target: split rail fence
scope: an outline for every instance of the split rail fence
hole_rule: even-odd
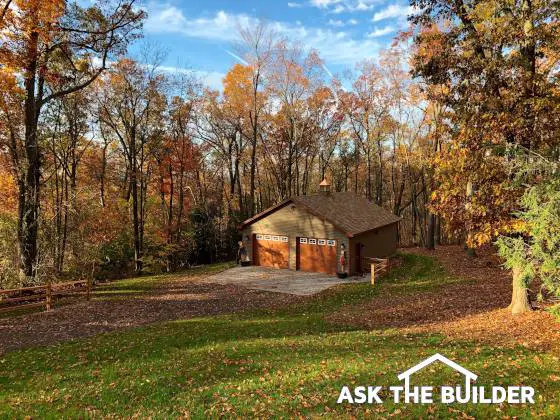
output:
[[[43,306],[47,312],[52,309],[54,301],[63,297],[78,296],[85,296],[88,301],[91,297],[92,285],[92,280],[80,280],[71,282],[57,283],[49,283],[42,285],[14,289],[0,290],[0,313],[26,308],[40,307]]]
[[[380,277],[382,275],[388,270],[389,266],[389,259],[385,259],[368,257],[364,257],[362,260],[362,267],[364,268],[369,266],[371,271],[371,284],[374,285],[375,283],[375,279]]]

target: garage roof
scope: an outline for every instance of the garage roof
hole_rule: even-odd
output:
[[[318,217],[323,218],[350,237],[388,225],[398,222],[402,219],[383,208],[374,204],[365,198],[350,192],[335,192],[333,193],[324,193],[312,195],[298,196],[287,199],[247,220],[241,224],[241,229],[265,217],[271,213],[285,206],[290,203],[294,203]]]

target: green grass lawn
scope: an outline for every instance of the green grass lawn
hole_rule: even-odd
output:
[[[554,355],[521,348],[508,348],[477,345],[468,341],[445,343],[438,335],[405,335],[397,330],[362,331],[326,323],[322,317],[344,304],[357,303],[378,293],[415,293],[435,289],[445,283],[461,281],[448,276],[431,258],[405,255],[404,264],[373,289],[367,284],[346,285],[328,291],[308,303],[280,309],[226,316],[181,320],[102,335],[69,343],[8,353],[0,361],[0,411],[3,417],[21,417],[28,415],[36,418],[130,416],[149,416],[160,418],[184,415],[194,418],[225,416],[239,417],[302,416],[325,415],[332,418],[373,415],[427,417],[460,417],[465,413],[478,417],[502,418],[506,416],[560,418],[560,361]],[[528,406],[500,405],[395,405],[389,400],[381,405],[338,405],[336,401],[342,385],[400,385],[396,375],[437,351],[480,375],[476,385],[532,385],[537,391],[535,404]],[[421,373],[426,385],[460,384],[462,380],[447,368],[434,367]],[[143,289],[131,279],[121,283],[123,289],[146,290],[166,278],[161,276]]]

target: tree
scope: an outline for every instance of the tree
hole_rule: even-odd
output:
[[[166,99],[162,92],[165,79],[154,68],[145,66],[128,59],[123,59],[115,65],[106,81],[99,106],[99,119],[102,125],[109,129],[118,140],[126,164],[125,175],[128,187],[125,193],[126,200],[130,201],[134,251],[135,255],[135,271],[142,272],[142,260],[144,244],[144,227],[148,184],[152,173],[153,153],[161,144],[163,126],[161,125]]]
[[[422,11],[411,19],[418,27],[415,37],[414,72],[430,85],[445,87],[429,99],[441,102],[452,110],[450,127],[451,145],[443,148],[436,159],[438,187],[434,195],[434,209],[450,223],[452,229],[466,231],[466,243],[470,248],[490,241],[498,235],[515,231],[516,218],[514,214],[526,187],[535,181],[529,177],[524,182],[512,185],[508,164],[518,149],[534,151],[544,156],[555,156],[558,152],[558,91],[555,86],[558,75],[558,57],[556,53],[558,3],[540,0],[499,1],[413,0],[410,4]],[[521,282],[514,281],[513,299],[526,293]],[[527,310],[531,310],[527,304],[515,304],[511,307],[523,306]],[[513,272],[519,272],[522,267],[516,267]]]
[[[30,278],[36,275],[37,247],[41,184],[42,152],[38,137],[38,125],[43,107],[51,101],[82,89],[89,85],[105,70],[111,56],[125,52],[128,43],[137,37],[145,13],[133,9],[134,0],[128,1],[100,2],[87,9],[61,0],[8,1],[3,5],[0,26],[2,33],[0,40],[0,60],[5,81],[11,89],[4,95],[10,95],[19,116],[16,121],[11,111],[5,118],[10,121],[9,146],[11,161],[18,185],[18,235],[21,275]],[[21,85],[16,75],[21,75]]]
[[[383,71],[378,65],[371,61],[364,61],[358,65],[358,75],[353,85],[353,92],[344,98],[353,137],[360,150],[364,155],[366,166],[366,198],[374,198],[378,205],[382,205],[383,189],[383,181],[384,161],[383,157],[386,129],[391,120],[389,112],[390,105],[390,99],[388,95],[388,88],[383,77]],[[375,189],[373,183],[373,161],[375,157]]]
[[[67,246],[76,232],[77,221],[80,210],[77,203],[78,173],[82,158],[87,150],[92,145],[92,140],[85,137],[90,127],[89,122],[90,111],[88,104],[88,88],[62,97],[51,102],[45,113],[41,143],[45,153],[45,169],[48,189],[52,192],[52,213],[51,218],[54,222],[54,230],[49,226],[43,227],[47,231],[52,230],[52,242],[53,264],[56,275],[62,274],[67,250]]]
[[[239,33],[241,40],[238,49],[240,54],[248,64],[248,67],[251,71],[251,91],[247,98],[250,104],[249,119],[251,130],[248,136],[250,140],[251,150],[249,192],[249,199],[248,208],[250,216],[254,215],[256,210],[255,194],[256,188],[257,152],[257,145],[259,137],[260,120],[263,110],[263,105],[261,92],[262,90],[266,72],[272,58],[273,50],[276,43],[276,34],[265,22],[261,21],[253,28],[240,28]]]
[[[174,96],[171,100],[167,113],[168,121],[168,127],[163,137],[162,143],[155,149],[154,154],[158,167],[160,182],[159,188],[162,207],[165,223],[164,228],[167,251],[166,265],[167,271],[171,271],[177,263],[175,255],[180,253],[180,248],[185,246],[183,240],[183,233],[186,227],[185,217],[190,209],[192,200],[188,193],[189,183],[192,179],[190,175],[196,167],[199,158],[196,147],[193,143],[189,127],[193,118],[193,106],[192,101],[180,96]]]
[[[519,226],[515,236],[503,236],[498,239],[499,254],[506,260],[506,267],[513,271],[513,282],[518,284],[513,287],[514,293],[510,307],[513,314],[525,312],[530,305],[527,292],[527,288],[533,279],[537,278],[542,281],[541,289],[557,297],[560,297],[560,255],[558,251],[560,247],[560,180],[557,175],[552,175],[551,178],[530,187],[524,194],[521,201],[521,210],[518,214]]]

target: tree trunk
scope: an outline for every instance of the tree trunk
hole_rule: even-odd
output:
[[[37,120],[38,112],[35,95],[37,65],[38,43],[39,35],[36,31],[30,35],[29,48],[29,62],[25,78],[25,143],[26,167],[19,195],[19,214],[18,223],[20,267],[20,276],[26,282],[36,275],[38,226],[40,191],[40,175],[41,165],[37,133]]]
[[[513,271],[512,294],[512,299],[509,308],[513,314],[526,313],[532,311],[532,308],[529,301],[528,292],[526,284],[524,280],[521,275],[521,270],[519,267],[515,267],[512,271]]]
[[[131,169],[130,172],[130,186],[132,202],[133,233],[133,239],[135,259],[135,272],[142,272],[142,263],[140,231],[140,217],[138,185],[137,175],[138,171],[137,167],[136,148],[134,136],[132,136],[132,140],[130,146],[130,157],[129,164]]]
[[[434,250],[435,248],[435,233],[436,217],[433,213],[429,213],[429,218],[428,222],[427,233],[426,248],[430,250]]]
[[[438,247],[439,246],[442,244],[441,235],[441,217],[437,216],[439,217],[436,217],[435,239],[435,243]]]

